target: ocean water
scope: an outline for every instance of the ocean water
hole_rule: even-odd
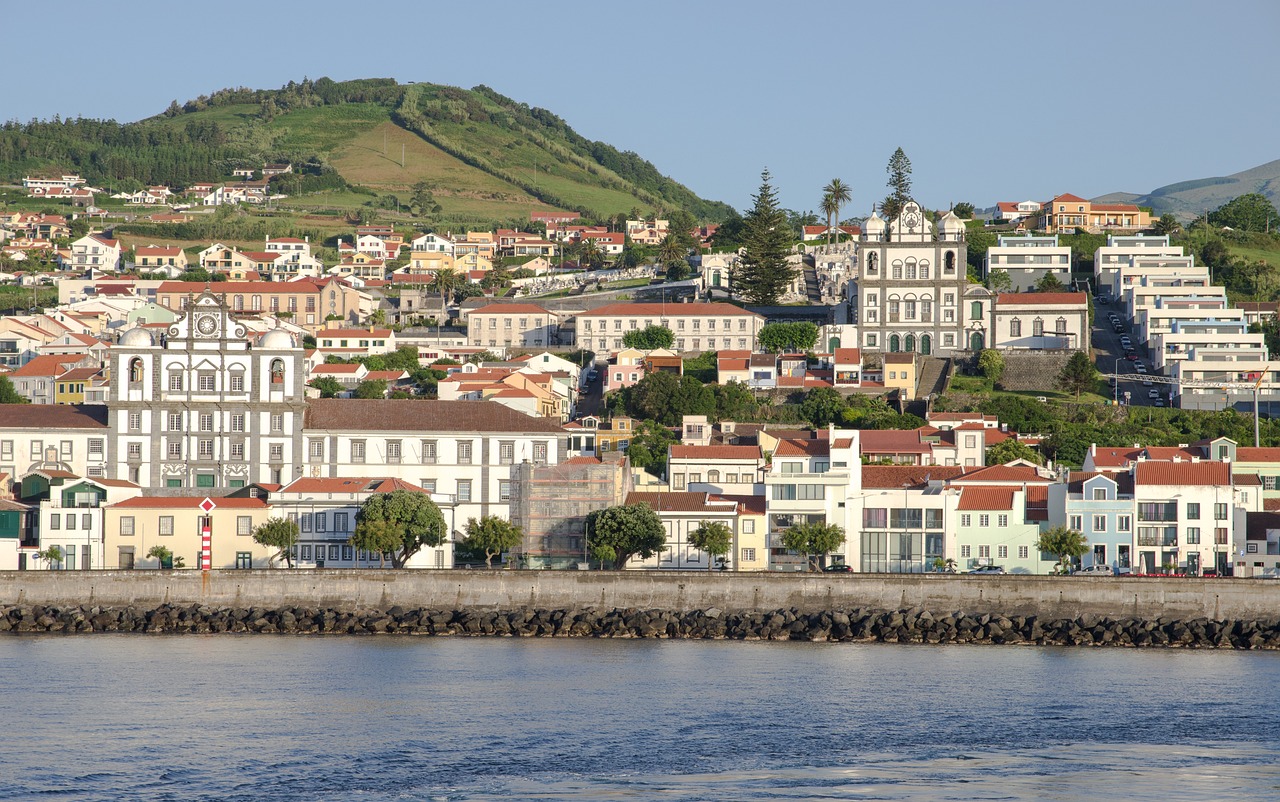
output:
[[[359,637],[96,635],[0,637],[5,755],[0,760],[0,799],[91,800],[835,800],[1280,800],[1280,653],[918,645]]]

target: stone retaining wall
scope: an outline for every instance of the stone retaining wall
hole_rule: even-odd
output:
[[[710,609],[749,611],[793,609],[801,613],[859,609],[890,610],[909,609],[1007,616],[1037,616],[1045,620],[1074,619],[1089,615],[1152,621],[1160,619],[1261,620],[1280,615],[1280,581],[1244,579],[1000,576],[857,574],[793,574],[679,571],[345,570],[278,570],[248,571],[36,571],[0,572],[0,605],[153,609],[163,605],[277,609],[289,607],[327,608],[345,612],[374,609],[495,610],[655,609],[681,613]]]

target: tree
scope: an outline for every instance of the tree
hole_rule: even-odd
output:
[[[1074,393],[1078,402],[1081,393],[1094,389],[1097,379],[1097,372],[1088,355],[1081,351],[1077,351],[1073,354],[1057,377],[1058,386],[1065,391]]]
[[[975,209],[973,204],[968,202],[955,203],[952,210],[957,217],[961,219],[972,219],[974,215]]]
[[[1070,529],[1064,526],[1055,526],[1041,533],[1038,538],[1035,547],[1038,551],[1053,554],[1059,559],[1055,569],[1055,573],[1069,573],[1069,564],[1080,557],[1088,551],[1089,545],[1087,539],[1078,531]]]
[[[369,316],[368,320],[369,324],[377,326],[385,325],[386,321],[386,313],[381,307],[373,311]]]
[[[643,329],[626,331],[622,339],[624,347],[639,349],[647,351],[660,348],[665,349],[671,349],[674,343],[674,334],[669,328],[658,325],[650,325]]]
[[[689,375],[680,376],[663,371],[648,374],[628,390],[626,397],[626,407],[633,416],[669,426],[678,425],[684,415],[704,415],[713,416],[715,412],[715,399],[712,390],[696,377]]]
[[[668,267],[673,264],[686,261],[687,250],[673,234],[669,233],[658,245],[657,259],[663,266]]]
[[[435,286],[440,295],[443,309],[443,317],[448,318],[447,307],[453,294],[464,282],[463,277],[453,268],[444,268],[436,272],[434,279]]]
[[[675,435],[667,428],[651,420],[640,421],[636,427],[626,449],[627,458],[634,468],[644,469],[657,476],[663,475],[666,469],[669,446],[677,442]]]
[[[1054,273],[1045,273],[1037,282],[1035,286],[1037,291],[1046,293],[1053,292],[1059,292],[1063,290],[1064,286]]]
[[[61,547],[57,545],[51,545],[46,548],[36,552],[36,558],[44,560],[51,570],[55,563],[60,563],[63,558],[63,551]]]
[[[158,568],[163,569],[168,568],[172,568],[174,563],[173,552],[167,547],[160,545],[156,545],[151,547],[145,556],[158,560]]]
[[[820,428],[842,420],[842,415],[847,406],[845,399],[838,391],[830,387],[824,387],[811,390],[800,405],[800,416],[815,427]]]
[[[833,178],[824,189],[824,202],[827,197],[834,203],[834,215],[835,237],[839,240],[840,208],[851,200],[851,188],[839,178]]]
[[[1026,460],[1040,465],[1043,461],[1036,452],[1024,443],[1010,437],[990,447],[987,451],[985,463],[989,466],[998,465],[1003,465],[1016,460]]]
[[[386,380],[379,379],[362,381],[357,386],[353,394],[353,398],[364,399],[381,399],[386,397],[388,385]]]
[[[603,254],[594,239],[585,237],[577,244],[577,257],[580,265],[586,269],[592,269],[600,267],[603,263]]]
[[[1157,233],[1164,235],[1172,235],[1177,233],[1181,230],[1182,226],[1172,214],[1165,213],[1155,222],[1153,226]]]
[[[735,212],[719,224],[715,232],[709,240],[713,248],[721,250],[737,250],[744,242],[746,231],[745,219]]]
[[[784,548],[802,555],[806,562],[806,570],[811,570],[817,567],[812,558],[830,553],[838,549],[845,539],[844,530],[837,525],[818,522],[806,522],[791,527],[782,534],[782,544]]]
[[[712,568],[716,557],[723,557],[729,554],[732,544],[732,533],[726,524],[717,521],[713,522],[703,521],[695,530],[689,533],[689,542],[696,548],[708,554],[711,558],[708,562],[708,570]]]
[[[911,178],[912,166],[910,160],[900,146],[891,157],[886,167],[886,171],[889,176],[888,186],[891,190],[891,197],[899,211],[904,204],[911,199]]]
[[[645,503],[611,507],[588,514],[588,548],[591,555],[602,563],[608,563],[620,571],[634,555],[646,559],[661,551],[666,543],[666,532],[656,512]]]
[[[338,397],[345,392],[345,386],[334,378],[329,376],[322,376],[310,381],[309,386],[319,390],[321,398],[334,398]]]
[[[430,184],[425,181],[420,181],[412,185],[409,206],[413,214],[420,217],[431,217],[441,212],[441,207],[434,198]]]
[[[993,349],[985,349],[979,353],[978,366],[984,377],[993,383],[998,382],[1002,375],[1005,367],[1004,355],[1000,351]]]
[[[23,404],[30,403],[30,400],[18,393],[12,382],[8,377],[0,376],[0,404]]]
[[[1012,289],[1012,281],[1007,271],[1000,269],[993,269],[988,272],[986,283],[987,288],[994,292],[1007,292]]]
[[[470,518],[466,526],[466,545],[473,551],[485,554],[486,567],[492,567],[491,563],[492,557],[498,556],[521,544],[523,537],[522,529],[505,519],[492,515],[486,515],[480,519]]]
[[[742,256],[731,278],[736,292],[747,304],[764,305],[776,304],[795,278],[796,269],[788,261],[792,237],[785,212],[779,208],[775,191],[771,184],[771,175],[767,169],[762,172],[759,192],[753,196],[754,206],[745,219]]]
[[[1262,195],[1255,192],[1237,197],[1207,215],[1209,224],[1215,227],[1227,227],[1240,231],[1263,232],[1275,228],[1280,216],[1272,202]]]
[[[832,233],[833,221],[838,213],[838,205],[833,197],[828,194],[823,196],[820,206],[820,210],[826,215],[828,224],[826,235],[827,244],[830,245],[832,240]]]
[[[402,569],[409,559],[424,547],[438,547],[447,540],[447,528],[441,511],[427,493],[400,489],[388,493],[371,495],[363,504],[357,513],[355,530],[348,542],[354,547],[383,554],[390,553],[393,567]]]
[[[299,526],[296,521],[284,518],[272,518],[254,529],[252,535],[254,541],[262,545],[279,549],[278,553],[271,558],[272,563],[283,556],[288,567],[292,568],[292,548],[297,544],[299,536]]]
[[[720,421],[745,421],[753,419],[758,411],[759,405],[751,391],[747,386],[736,381],[732,381],[725,384],[717,384],[712,387],[716,405],[716,413],[715,420]]]
[[[810,321],[782,323],[768,323],[761,328],[757,338],[760,347],[767,351],[777,353],[805,353],[814,349],[819,335],[819,328]]]

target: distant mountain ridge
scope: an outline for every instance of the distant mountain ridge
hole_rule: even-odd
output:
[[[1115,192],[1092,199],[1097,202],[1125,202],[1151,207],[1157,216],[1169,213],[1181,219],[1188,220],[1213,210],[1239,196],[1252,193],[1262,194],[1273,202],[1280,202],[1280,159],[1272,161],[1231,175],[1182,181],[1163,186],[1143,195],[1124,192]]]

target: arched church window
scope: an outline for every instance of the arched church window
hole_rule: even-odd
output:
[[[878,254],[873,252],[868,254],[867,259],[867,270],[869,275],[875,275],[878,271]]]
[[[955,264],[955,253],[951,251],[946,251],[944,258],[944,273],[950,274],[954,274],[956,265]]]
[[[242,311],[244,308],[244,295],[235,295],[233,302],[233,309],[236,311]]]
[[[285,372],[284,360],[276,358],[270,364],[270,380],[271,384],[283,384]]]
[[[981,320],[983,316],[982,311],[982,305],[980,301],[971,302],[971,320]]]
[[[143,363],[141,358],[133,358],[129,364],[129,383],[140,383],[143,379]]]

